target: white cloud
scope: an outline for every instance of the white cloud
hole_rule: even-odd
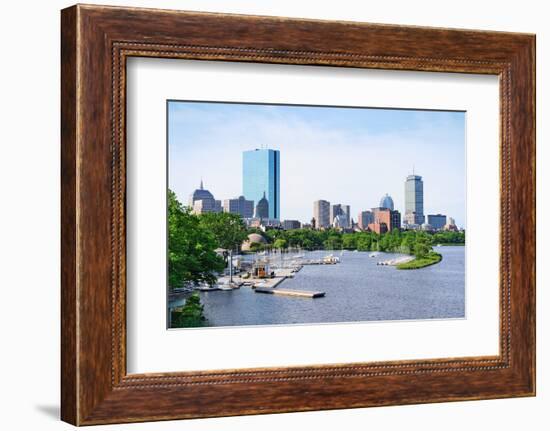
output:
[[[302,119],[298,116],[284,115],[264,109],[261,113],[244,113],[236,121],[234,115],[230,120],[222,113],[209,113],[207,117],[202,112],[183,106],[171,125],[178,133],[171,134],[170,153],[170,185],[184,202],[203,177],[206,186],[218,200],[241,195],[242,151],[267,146],[281,151],[281,218],[286,219],[298,219],[304,222],[311,220],[313,200],[325,199],[335,203],[350,204],[354,219],[359,211],[377,206],[381,195],[389,193],[400,211],[404,211],[404,181],[414,165],[416,172],[424,177],[426,214],[439,212],[453,216],[462,225],[464,218],[465,189],[463,166],[457,168],[457,163],[464,163],[464,158],[457,158],[446,153],[448,147],[443,137],[450,139],[444,124],[419,124],[412,129],[386,133],[364,130],[360,133],[353,130],[329,127],[318,121]],[[184,133],[191,123],[194,132]]]

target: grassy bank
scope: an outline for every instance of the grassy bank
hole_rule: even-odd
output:
[[[438,253],[431,251],[426,257],[420,258],[415,258],[414,260],[404,263],[396,265],[396,268],[406,270],[423,268],[435,264],[439,263],[442,259],[442,255]]]

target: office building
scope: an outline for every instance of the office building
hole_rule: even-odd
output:
[[[350,227],[351,222],[350,221],[351,218],[350,213],[350,206],[341,204],[335,204],[330,206],[330,225],[334,226],[336,216],[341,216],[338,222],[339,227],[346,228]]]
[[[244,222],[247,227],[258,228],[264,231],[271,229],[279,229],[282,227],[280,221],[275,219],[261,218],[251,217],[253,218],[249,218],[243,219]]]
[[[223,211],[225,212],[237,214],[244,218],[249,218],[253,217],[254,213],[254,201],[245,199],[244,195],[237,198],[224,200],[223,207]]]
[[[301,223],[297,220],[284,220],[282,223],[282,228],[285,230],[300,229],[301,227]]]
[[[256,206],[255,217],[261,219],[266,219],[271,218],[270,215],[269,206],[269,202],[266,198],[266,196],[265,191],[262,197],[258,202]]]
[[[346,214],[339,214],[334,217],[332,224],[332,227],[336,229],[342,230],[343,229],[348,229],[350,226],[345,215]]]
[[[195,190],[190,196],[189,201],[189,206],[194,214],[200,214],[207,213],[211,212],[218,213],[222,211],[221,202],[220,200],[215,200],[211,192],[205,189],[204,188],[203,181],[201,180],[199,188]]]
[[[372,223],[368,224],[368,228],[373,231],[379,234],[387,232],[390,232],[395,229],[400,229],[401,223],[401,215],[399,211],[379,207],[372,209],[373,219]]]
[[[407,176],[405,183],[405,214],[404,218],[407,225],[422,225],[425,220],[424,213],[423,184],[422,177],[417,175],[412,174],[412,175]]]
[[[221,200],[207,199],[201,199],[195,201],[193,205],[193,209],[192,210],[193,214],[217,213],[222,212]]]
[[[368,225],[374,222],[374,217],[372,211],[361,211],[358,216],[358,222],[357,222],[360,229],[365,230],[368,228]]]
[[[328,228],[331,224],[330,211],[330,202],[323,200],[318,200],[313,203],[313,217],[315,220],[315,228],[320,229]]]
[[[266,149],[256,149],[243,152],[243,195],[247,200],[251,200],[257,203],[261,200],[264,195],[269,205],[269,213],[268,217],[271,219],[280,219],[280,153],[278,150]]]
[[[368,228],[369,230],[378,234],[383,234],[389,231],[386,223],[374,222],[370,224],[369,223]]]
[[[447,217],[446,215],[438,214],[431,214],[427,216],[428,221],[426,222],[435,230],[441,230],[447,223]]]
[[[459,230],[457,226],[456,227],[455,219],[451,217],[447,217],[447,222],[443,228],[443,230],[450,231],[457,231]]]

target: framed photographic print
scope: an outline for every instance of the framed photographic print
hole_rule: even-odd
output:
[[[527,396],[535,395],[535,36],[522,34],[80,5],[62,10],[62,420],[81,425]]]

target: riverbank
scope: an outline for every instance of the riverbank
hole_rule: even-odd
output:
[[[430,251],[426,257],[422,258],[416,258],[408,262],[396,265],[396,269],[406,270],[417,269],[423,268],[429,266],[439,263],[442,259],[442,255],[436,252]]]
[[[280,294],[264,294],[244,285],[240,289],[225,291],[199,292],[204,309],[206,327],[226,327],[256,325],[285,325],[423,319],[464,318],[464,277],[465,247],[442,247],[434,250],[444,257],[439,264],[415,271],[397,270],[393,267],[377,265],[377,261],[395,259],[405,255],[401,253],[380,253],[370,258],[372,252],[328,251],[340,257],[340,263],[335,265],[306,265],[294,276],[286,279],[274,290],[318,291],[326,293],[324,298],[301,298]],[[327,250],[313,252],[303,251],[303,259],[323,259],[327,254]],[[290,253],[284,263],[289,265],[295,256]]]

